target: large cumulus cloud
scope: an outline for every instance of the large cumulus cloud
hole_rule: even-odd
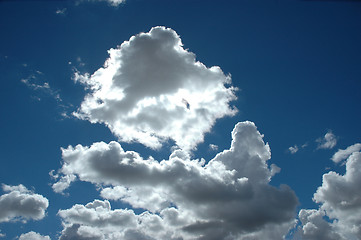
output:
[[[180,38],[174,30],[163,27],[154,27],[147,33],[138,34],[121,44],[118,48],[109,50],[109,57],[105,62],[104,66],[91,75],[75,73],[75,80],[82,82],[90,91],[75,114],[78,118],[86,119],[93,123],[103,123],[122,141],[129,142],[136,141],[153,148],[159,148],[164,140],[173,139],[180,148],[191,149],[198,143],[203,141],[204,133],[209,132],[216,120],[221,117],[234,115],[236,110],[230,106],[230,102],[236,98],[234,94],[235,89],[230,85],[231,81],[230,76],[225,75],[219,67],[208,68],[196,59],[195,54],[184,49]]]
[[[230,149],[223,151],[207,163],[202,159],[191,159],[187,152],[176,149],[167,160],[157,161],[152,158],[144,159],[136,152],[126,151],[116,142],[106,143],[102,142],[96,143],[89,147],[79,146],[62,149],[63,165],[57,175],[59,181],[53,185],[55,191],[64,190],[76,179],[96,184],[101,190],[101,196],[105,198],[125,202],[136,208],[144,209],[143,214],[137,215],[132,211],[123,209],[111,210],[109,202],[99,200],[85,205],[76,205],[69,209],[60,211],[59,215],[63,218],[64,225],[63,238],[72,234],[83,236],[87,234],[94,239],[115,239],[120,236],[125,239],[129,235],[143,236],[135,239],[260,239],[268,234],[270,239],[282,239],[294,222],[294,213],[297,202],[296,196],[288,186],[274,187],[269,184],[271,177],[280,169],[267,163],[271,156],[269,145],[264,143],[262,136],[252,122],[241,122],[236,125],[232,133],[233,138]],[[148,225],[140,226],[145,216],[152,219]],[[115,231],[114,224],[123,226]],[[59,182],[63,188],[57,188]]]
[[[320,209],[304,211],[302,215],[308,217],[301,217],[304,239],[322,239],[318,236],[331,236],[326,239],[340,239],[361,240],[361,194],[360,190],[361,180],[361,159],[360,144],[355,144],[334,154],[332,160],[336,162],[340,162],[346,157],[346,171],[344,175],[331,171],[323,175],[323,182],[314,195],[314,201],[320,205]],[[324,216],[332,221],[326,222]]]
[[[29,219],[39,220],[44,218],[46,210],[49,204],[48,199],[47,199],[41,195],[32,192],[22,185],[15,186],[11,186],[3,184],[2,187],[3,191],[7,193],[0,196],[0,222],[19,221],[17,220],[26,221]]]

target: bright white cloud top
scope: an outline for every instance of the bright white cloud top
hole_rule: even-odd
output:
[[[103,123],[122,141],[129,142],[136,141],[152,148],[159,148],[165,140],[173,139],[180,148],[188,150],[194,148],[197,144],[203,141],[204,134],[209,131],[217,119],[226,116],[231,116],[236,113],[236,109],[230,106],[230,102],[236,99],[234,92],[235,88],[231,86],[231,78],[223,73],[219,67],[208,68],[196,59],[195,54],[183,49],[181,39],[174,30],[163,27],[154,27],[147,33],[142,33],[132,37],[117,48],[109,50],[109,56],[103,68],[98,69],[94,74],[75,75],[75,80],[80,82],[90,89],[90,93],[85,98],[75,116],[82,119],[86,119],[93,123]]]
[[[123,150],[119,143],[115,142],[106,143],[102,142],[96,143],[89,147],[79,146],[62,149],[63,165],[59,173],[66,179],[75,178],[101,186],[101,195],[105,198],[129,203],[133,207],[147,210],[140,215],[135,215],[133,211],[125,210],[111,210],[109,202],[97,200],[84,206],[77,205],[67,210],[62,210],[58,213],[64,220],[66,228],[62,233],[66,234],[74,228],[79,228],[77,231],[81,239],[86,236],[98,239],[129,239],[125,236],[131,232],[147,239],[218,239],[241,238],[247,236],[259,237],[273,233],[273,239],[281,239],[294,224],[294,212],[298,201],[292,190],[286,186],[279,188],[269,185],[272,175],[279,170],[276,166],[266,164],[271,156],[269,147],[263,140],[253,122],[241,122],[236,125],[233,131],[231,148],[220,153],[205,165],[204,160],[192,160],[187,153],[177,150],[166,160],[143,159],[138,153]],[[145,219],[147,223],[139,219]]]
[[[43,195],[36,194],[29,190],[23,185],[11,186],[3,184],[2,188],[6,193],[0,196],[0,222],[19,221],[23,221],[25,222],[30,219],[37,220],[44,218],[45,212],[49,205],[49,200],[42,196]]]
[[[25,234],[21,234],[19,238],[19,240],[51,240],[49,236],[43,236],[40,234],[32,231],[30,232],[29,232]]]

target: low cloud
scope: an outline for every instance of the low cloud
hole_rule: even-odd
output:
[[[46,210],[49,204],[48,199],[47,199],[41,195],[32,192],[22,185],[15,186],[11,186],[3,184],[2,186],[3,192],[8,192],[0,196],[0,222],[21,221],[25,222],[30,219],[37,220],[44,218]]]
[[[232,116],[236,113],[236,109],[230,106],[230,102],[236,99],[235,92],[236,88],[232,87],[230,76],[224,74],[219,67],[208,68],[196,59],[195,54],[183,48],[183,45],[180,38],[174,30],[163,27],[154,27],[147,33],[141,33],[132,37],[117,48],[108,50],[110,56],[102,67],[92,74],[75,74],[75,80],[84,84],[89,91],[77,112],[73,114],[78,118],[88,120],[93,123],[103,123],[123,142],[139,142],[151,148],[160,148],[163,142],[172,139],[181,148],[187,150],[192,149],[203,140],[205,133],[209,132],[217,119],[227,116]]]
[[[230,149],[224,150],[206,164],[203,159],[191,159],[187,152],[175,150],[167,160],[157,161],[152,158],[144,159],[136,152],[123,150],[119,143],[115,142],[106,143],[102,142],[96,143],[89,147],[79,145],[62,149],[63,166],[57,174],[60,181],[67,176],[73,176],[81,181],[90,182],[100,187],[102,198],[122,201],[129,204],[134,208],[144,209],[144,212],[138,215],[131,210],[120,209],[112,210],[108,201],[97,200],[86,205],[76,205],[71,208],[59,211],[64,223],[63,239],[73,234],[81,235],[76,239],[131,239],[251,239],[269,235],[268,239],[282,239],[289,229],[294,226],[295,209],[298,201],[293,191],[285,185],[277,188],[269,184],[272,176],[280,170],[274,165],[268,166],[267,161],[271,158],[269,146],[263,140],[253,122],[242,122],[237,124],[232,132],[232,141]]]
[[[317,239],[340,239],[357,240],[361,239],[361,194],[360,190],[361,180],[361,153],[358,143],[349,147],[345,150],[338,151],[334,156],[335,162],[339,162],[347,156],[346,164],[346,171],[344,175],[331,171],[323,175],[323,182],[314,195],[314,201],[320,205],[320,210],[308,210],[300,213],[300,217],[302,224],[304,239],[316,240]],[[330,219],[332,222],[325,222],[324,216]]]
[[[21,234],[21,237],[20,235],[19,240],[51,240],[49,236],[43,236],[40,234],[32,231],[30,232],[29,232],[25,234]]]
[[[331,159],[336,163],[338,163],[348,158],[351,154],[355,152],[359,152],[361,149],[361,144],[359,143],[352,145],[343,150],[339,149],[333,156]]]
[[[335,147],[337,143],[337,139],[335,135],[331,132],[333,131],[328,131],[324,136],[324,137],[317,139],[316,142],[318,142],[318,149],[331,149]]]

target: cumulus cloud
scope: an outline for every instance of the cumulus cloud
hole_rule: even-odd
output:
[[[316,142],[318,142],[318,149],[331,149],[335,147],[337,143],[337,139],[335,135],[331,132],[333,131],[328,131],[324,136],[324,137],[317,139]]]
[[[325,214],[322,210],[308,209],[302,209],[299,214],[299,218],[302,224],[299,228],[299,232],[298,233],[302,240],[340,240],[345,239],[337,233],[331,223],[324,219]]]
[[[80,119],[86,119],[93,123],[104,123],[121,141],[130,142],[136,141],[152,148],[159,148],[165,140],[172,139],[180,147],[184,149],[192,149],[203,140],[205,133],[210,131],[216,120],[225,116],[231,116],[236,113],[236,109],[230,106],[230,102],[236,99],[234,92],[235,88],[231,86],[231,78],[223,73],[219,67],[208,68],[196,59],[195,54],[183,48],[181,40],[177,33],[171,29],[163,27],[154,27],[149,32],[136,35],[123,43],[118,48],[109,50],[109,57],[102,68],[91,74],[75,74],[75,80],[84,84],[89,91],[77,112],[73,114]]]
[[[271,158],[270,148],[264,141],[253,122],[242,122],[237,124],[232,132],[232,141],[230,149],[223,151],[207,163],[202,159],[191,159],[188,153],[181,150],[175,150],[167,160],[157,161],[152,158],[144,159],[136,152],[126,151],[116,142],[106,143],[102,142],[96,143],[89,147],[79,145],[62,149],[63,166],[58,173],[59,182],[66,176],[73,176],[77,179],[95,184],[101,189],[101,196],[107,199],[118,200],[129,204],[134,208],[144,209],[143,213],[138,215],[130,210],[120,209],[112,210],[108,201],[97,200],[86,205],[76,205],[69,209],[58,211],[64,222],[63,239],[72,239],[66,236],[78,236],[77,239],[128,239],[256,239],[262,236],[272,236],[267,239],[282,239],[294,222],[294,213],[297,202],[297,198],[291,189],[284,185],[279,188],[269,185],[271,177],[280,170],[274,165],[269,166],[267,162]]]
[[[359,143],[352,145],[343,150],[339,149],[333,156],[331,159],[336,163],[338,163],[346,159],[354,152],[359,152],[361,149],[361,144]]]
[[[314,201],[320,205],[320,210],[303,211],[303,215],[307,217],[300,217],[304,228],[309,229],[308,239],[324,239],[320,238],[322,231],[332,235],[323,234],[330,237],[325,239],[342,239],[357,240],[361,239],[361,194],[360,190],[361,180],[361,156],[360,149],[356,143],[345,150],[340,150],[334,159],[341,161],[344,157],[348,156],[346,163],[346,171],[344,175],[331,171],[323,175],[323,182],[314,195]],[[322,221],[324,215],[332,221],[331,223]]]
[[[18,221],[19,220],[26,221],[29,219],[40,220],[45,216],[45,212],[49,204],[48,200],[44,197],[42,195],[36,194],[29,190],[23,185],[11,186],[3,184],[2,186],[3,192],[8,192],[0,196],[0,222]]]
[[[21,234],[21,237],[20,235],[19,240],[51,240],[49,236],[43,236],[40,234],[32,231],[30,232],[29,232],[25,234]]]

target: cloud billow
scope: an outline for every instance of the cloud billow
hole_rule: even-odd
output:
[[[331,239],[336,239],[361,240],[361,194],[360,190],[361,178],[361,160],[360,143],[351,146],[343,150],[338,150],[334,155],[332,160],[337,163],[347,158],[345,163],[346,167],[346,171],[344,175],[331,171],[323,175],[323,182],[314,195],[314,201],[320,205],[320,208],[316,210],[301,210],[300,217],[302,224],[298,232],[303,238],[308,240]],[[327,221],[322,217],[326,216],[332,221]]]
[[[219,67],[208,68],[196,59],[195,54],[184,49],[180,38],[174,30],[163,27],[154,27],[147,33],[141,33],[132,37],[117,48],[109,50],[109,57],[102,68],[98,69],[93,75],[75,73],[75,80],[84,84],[91,91],[86,96],[79,109],[74,115],[79,118],[88,120],[93,123],[103,123],[123,142],[139,142],[151,148],[160,148],[163,142],[172,139],[181,148],[187,150],[193,149],[199,143],[203,141],[204,134],[210,131],[216,120],[225,116],[233,116],[237,111],[234,107],[230,106],[230,102],[236,99],[235,92],[236,88],[232,87],[230,76],[224,74]]]
[[[131,210],[119,209],[112,210],[108,201],[97,200],[86,205],[74,205],[72,208],[58,211],[64,223],[63,235],[74,233],[80,239],[86,235],[91,239],[125,239],[136,234],[141,239],[260,239],[264,236],[274,236],[267,239],[281,239],[294,224],[295,209],[298,201],[293,191],[288,186],[273,187],[269,183],[277,167],[266,163],[270,158],[270,147],[263,142],[262,136],[252,122],[241,122],[236,125],[232,133],[233,138],[231,148],[220,153],[206,164],[203,159],[191,159],[187,152],[175,150],[167,160],[157,161],[152,158],[144,159],[136,152],[123,150],[119,143],[115,142],[106,143],[102,142],[96,143],[89,147],[79,146],[62,149],[63,165],[58,172],[59,182],[64,178],[90,182],[100,187],[102,198],[126,202],[134,208],[140,208],[145,210],[139,216]]]
[[[45,212],[48,207],[49,203],[48,199],[47,199],[41,195],[33,193],[32,191],[28,190],[25,186],[21,185],[15,186],[11,186],[3,184],[2,187],[3,191],[7,193],[0,196],[0,222],[21,221],[25,222],[30,219],[39,220],[45,217]]]

